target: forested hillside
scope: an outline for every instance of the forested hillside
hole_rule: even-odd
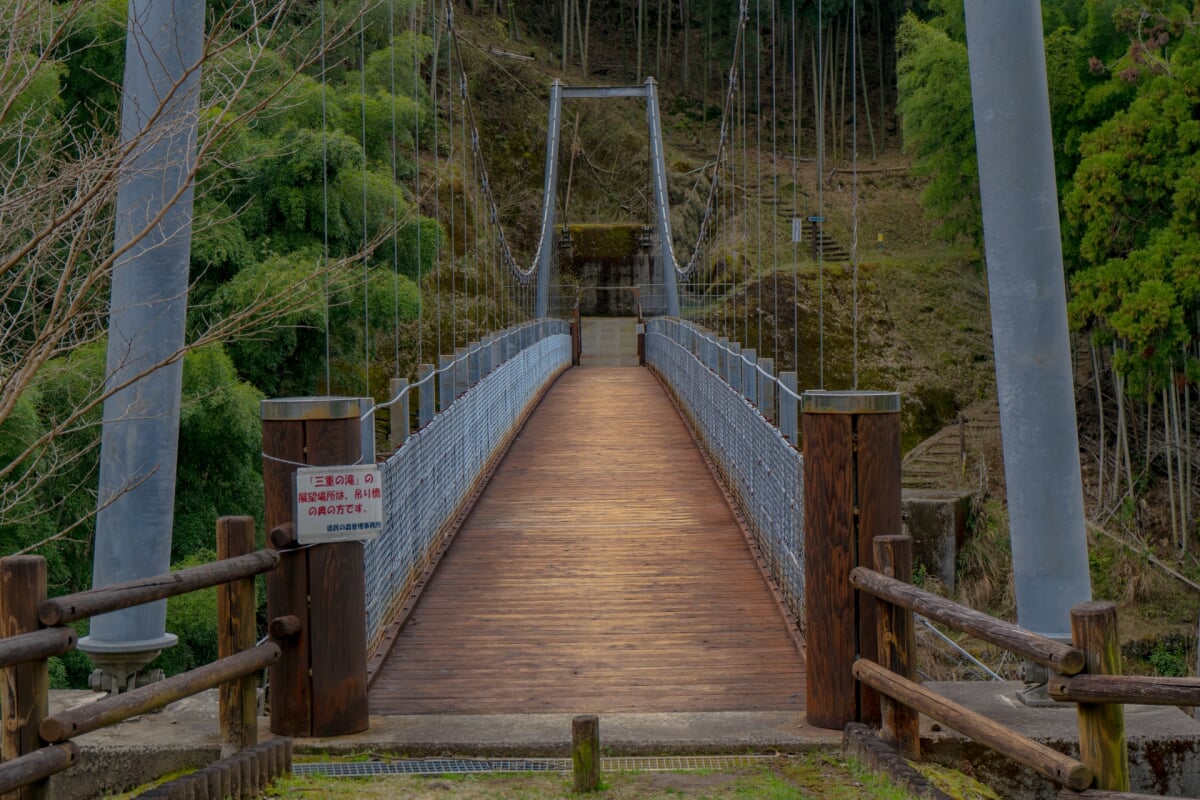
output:
[[[1137,516],[1139,495],[1158,474],[1166,478],[1157,501],[1167,506],[1145,520],[1162,526],[1179,552],[1196,548],[1196,456],[1192,431],[1192,401],[1200,369],[1200,220],[1197,203],[1200,171],[1200,9],[1177,3],[1045,1],[1043,5],[1050,95],[1072,325],[1087,342],[1081,373],[1091,373],[1086,390],[1088,418],[1082,432],[1093,451],[1099,519]],[[906,148],[915,154],[914,170],[930,177],[922,199],[946,235],[982,240],[962,1],[936,0],[928,21],[906,16],[898,32],[900,112]]]

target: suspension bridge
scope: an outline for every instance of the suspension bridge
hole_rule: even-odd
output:
[[[509,246],[474,112],[450,4],[444,26],[451,40],[443,102],[451,168],[479,190],[455,195],[437,213],[453,245],[444,252],[451,284],[469,263],[481,292],[501,299],[499,323],[470,336],[465,320],[449,319],[449,352],[390,382],[387,402],[355,397],[282,398],[263,403],[263,470],[270,551],[245,554],[225,545],[223,567],[189,573],[171,585],[197,588],[267,572],[269,641],[245,643],[247,621],[228,626],[244,644],[215,665],[63,714],[29,713],[46,748],[22,744],[23,777],[43,778],[74,762],[72,737],[156,706],[170,693],[242,681],[240,699],[223,700],[222,725],[233,751],[254,741],[252,673],[268,666],[271,731],[281,736],[326,737],[364,732],[376,716],[745,711],[792,711],[818,727],[838,730],[855,721],[883,726],[883,737],[908,756],[918,754],[917,710],[958,728],[1071,790],[1119,783],[1103,759],[1067,757],[939,698],[915,682],[911,610],[993,641],[1056,673],[1054,701],[1094,704],[1195,697],[1196,686],[1159,691],[1086,681],[1112,669],[1094,654],[1104,646],[1078,631],[1073,645],[971,611],[911,587],[900,516],[899,396],[857,388],[857,324],[852,386],[842,392],[825,390],[822,348],[819,386],[801,387],[795,369],[776,369],[786,347],[750,319],[746,295],[764,283],[718,267],[722,231],[762,241],[764,221],[750,212],[750,171],[759,185],[762,121],[748,122],[744,69],[748,7],[743,2],[714,161],[705,175],[707,195],[689,258],[677,258],[657,84],[577,88],[555,81],[551,86],[539,234],[532,263],[524,267]],[[562,105],[577,98],[645,102],[651,215],[629,253],[628,282],[577,287],[561,280],[570,235],[555,223]],[[313,542],[302,535],[297,471],[378,464],[382,512],[377,534]],[[75,645],[62,624],[129,606],[178,592],[154,580],[44,601],[44,577],[25,602],[36,614],[4,633],[39,636],[33,660]],[[627,293],[626,317],[588,318],[580,300],[587,289]],[[830,243],[819,204],[808,220],[791,219],[793,251],[807,226],[820,269]],[[743,319],[705,315],[715,296],[734,309],[741,294]],[[1101,609],[1080,609],[1081,629],[1102,637]],[[779,257],[774,216],[760,260]],[[345,492],[311,507],[340,515]],[[1092,726],[1111,739],[1121,726],[1106,717]],[[857,224],[845,255],[857,271]],[[386,422],[388,446],[375,441]]]

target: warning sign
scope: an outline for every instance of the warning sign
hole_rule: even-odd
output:
[[[381,477],[377,465],[299,468],[296,473],[296,538],[301,544],[370,539],[377,537],[382,530],[383,512]]]

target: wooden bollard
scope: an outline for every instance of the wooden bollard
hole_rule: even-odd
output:
[[[47,660],[41,659],[3,669],[3,723],[0,727],[0,759],[7,762],[40,749],[39,725],[49,712],[49,677]],[[47,595],[47,569],[45,559],[39,556],[12,556],[0,560],[0,639],[39,630],[38,607]],[[21,800],[42,800],[48,797],[48,780],[42,779],[15,792],[8,797]]]
[[[879,621],[878,660],[881,666],[912,681],[916,680],[916,645],[913,613],[909,610],[883,600],[878,600],[877,612]],[[919,713],[907,706],[881,694],[882,739],[895,747],[901,757],[911,760],[919,760]],[[880,536],[873,539],[875,571],[911,584],[912,570],[912,539],[907,536]]]
[[[858,653],[878,653],[875,602],[860,602],[849,580],[852,568],[874,564],[873,538],[901,531],[900,477],[900,395],[888,392],[807,392],[803,394],[802,411],[805,584],[807,658],[806,719],[812,726],[840,730],[851,721],[877,726],[881,720],[878,693],[856,682],[850,673]]]
[[[599,763],[600,753],[598,715],[580,715],[572,719],[572,750],[574,785],[574,790],[579,793],[593,792],[598,789],[600,776]]]
[[[255,796],[255,790],[253,784],[251,770],[251,763],[245,752],[234,755],[231,760],[233,768],[239,779],[240,793],[234,796],[240,800],[246,800]]]
[[[221,659],[254,648],[256,639],[255,617],[256,603],[254,579],[248,578],[220,585],[217,590],[218,610],[218,654]],[[223,685],[219,688],[219,718],[222,758],[257,743],[256,696],[257,680],[254,674]],[[223,517],[217,520],[217,553],[219,560],[252,553],[255,549],[255,525],[253,517]]]
[[[1081,760],[1093,769],[1096,778],[1095,789],[1128,792],[1130,784],[1123,704],[1097,704],[1081,702],[1077,704]],[[1086,673],[1093,675],[1116,675],[1121,671],[1116,605],[1107,601],[1082,603],[1070,609],[1073,644],[1085,653]]]
[[[307,548],[280,549],[280,565],[267,577],[268,619],[293,615],[302,622],[297,634],[279,641],[282,657],[270,669],[272,733],[288,736],[334,736],[360,732],[369,728],[366,682],[365,582],[361,541],[318,544]],[[358,463],[362,448],[359,398],[326,397],[263,401],[263,466],[266,528],[273,533],[292,521],[295,503],[293,477],[298,465],[339,466]]]
[[[230,759],[227,763],[228,765],[226,771],[229,778],[228,796],[234,800],[240,800],[246,796],[243,790],[243,776],[240,764],[236,759]]]

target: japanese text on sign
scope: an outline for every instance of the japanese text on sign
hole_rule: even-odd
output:
[[[381,479],[378,467],[374,465],[299,468],[296,473],[296,512],[295,519],[297,540],[302,544],[377,538],[382,528],[383,512]]]

